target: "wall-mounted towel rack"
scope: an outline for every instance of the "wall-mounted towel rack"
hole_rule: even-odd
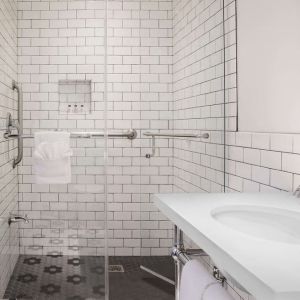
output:
[[[145,132],[144,135],[146,136],[157,137],[155,136],[160,137],[172,138],[181,137],[198,138],[205,138],[205,139],[209,138],[209,134],[207,133],[199,134],[195,134],[177,133],[163,133]]]
[[[90,138],[105,137],[105,136],[118,138],[116,137],[125,137],[129,139],[134,139],[137,137],[137,133],[135,129],[129,129],[129,130],[121,132],[110,132],[106,133],[102,131],[84,132],[70,132],[70,137],[73,138]],[[18,137],[18,134],[9,134],[5,131],[4,136],[5,138],[9,138]],[[20,137],[23,139],[27,139],[34,138],[34,135],[28,135],[24,134]]]
[[[14,138],[18,138],[18,153],[17,157],[13,161],[13,168],[15,168],[21,161],[23,157],[23,139],[27,139],[34,138],[34,135],[29,135],[23,134],[23,128],[22,115],[18,114],[19,121],[13,120],[13,119],[10,113],[8,113],[7,118],[6,127],[4,135],[3,135],[5,139]],[[137,136],[137,131],[134,129],[130,129],[122,132],[111,132],[105,133],[104,131],[82,132],[71,132],[70,134],[71,138],[94,138],[105,137],[114,138],[121,137],[119,138],[125,137],[131,140],[135,139]],[[16,133],[12,132],[16,129]],[[18,88],[18,90],[20,96],[20,91]],[[20,102],[21,97],[18,101]],[[22,112],[22,108],[18,107],[20,108]]]
[[[150,158],[154,156],[155,156],[155,152],[156,148],[155,143],[155,139],[156,137],[165,138],[197,138],[208,139],[209,137],[209,133],[198,134],[182,133],[163,133],[157,132],[159,133],[149,132],[145,132],[144,135],[152,138],[152,144],[151,146],[152,150],[152,154],[148,153],[144,156],[146,156],[146,158]]]
[[[171,255],[174,260],[175,264],[175,281],[171,280],[167,277],[160,274],[140,264],[140,268],[144,271],[158,278],[175,286],[175,300],[180,300],[180,286],[182,270],[183,266],[191,260],[197,257],[208,257],[208,254],[204,250],[200,249],[185,249],[183,235],[183,231],[174,224],[174,232],[173,230],[174,238],[174,244],[172,249],[172,253]],[[220,283],[224,287],[227,280],[222,274],[218,267],[214,266],[212,274],[216,281]]]

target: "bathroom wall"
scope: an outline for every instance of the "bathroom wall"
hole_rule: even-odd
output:
[[[168,253],[171,242],[170,223],[165,221],[150,202],[150,193],[172,191],[172,146],[166,138],[158,141],[158,156],[149,160],[144,157],[149,150],[150,139],[142,136],[144,130],[167,130],[171,128],[172,108],[172,1],[108,1],[108,44],[107,69],[108,91],[106,108],[104,104],[104,34],[105,18],[104,1],[20,1],[18,2],[19,18],[19,80],[24,90],[24,133],[33,133],[38,130],[52,130],[57,128],[68,130],[102,130],[105,126],[105,109],[107,109],[107,129],[115,130],[137,129],[139,138],[133,141],[126,139],[108,139],[108,168],[104,169],[104,139],[91,140],[81,139],[72,140],[74,155],[72,162],[72,185],[35,185],[32,170],[32,140],[25,140],[24,159],[20,171],[20,211],[29,215],[31,222],[23,227],[21,238],[21,252],[43,254],[54,251],[72,255],[76,253],[94,255],[103,253],[104,203],[105,172],[107,172],[109,246],[111,255],[138,255],[143,247],[143,255]],[[58,79],[83,79],[92,80],[92,113],[85,115],[59,114]]]
[[[224,106],[227,114],[226,124],[233,124],[235,114],[232,108],[236,106],[235,68],[235,58],[232,54],[235,47],[235,39],[233,39],[235,28],[235,1],[225,1],[224,17],[225,21],[225,28],[223,24],[223,1],[216,0],[206,1],[174,0],[174,7],[174,84],[174,129],[180,131],[184,129],[187,132],[209,132],[211,137],[207,140],[186,140],[182,139],[174,141],[174,190],[181,192],[223,192],[225,183],[224,172]],[[240,290],[229,281],[228,290],[235,300],[246,300],[253,299],[248,294]],[[210,273],[214,264],[209,257],[202,260]],[[186,237],[185,245],[198,248],[195,244]],[[226,89],[224,94],[224,64],[226,60]],[[225,59],[224,61],[224,40],[226,44]],[[224,30],[226,34],[224,39]]]
[[[12,168],[12,159],[16,153],[16,142],[12,140],[8,141],[3,138],[6,116],[8,112],[12,113],[14,117],[17,117],[17,107],[16,94],[12,89],[12,80],[17,80],[17,3],[13,0],[9,1],[1,0],[0,3],[0,68],[0,125],[1,129],[0,144],[0,236],[0,299],[3,295],[16,261],[18,253],[18,242],[17,225],[13,225],[9,228],[7,223],[10,212],[17,212],[18,189],[17,170]]]
[[[156,156],[149,159],[145,158],[145,154],[151,152],[150,143],[151,139],[142,135],[146,131],[172,130],[172,1],[150,1],[146,0],[136,1],[110,1],[108,3],[108,129],[118,129],[135,128],[138,132],[138,139],[133,141],[123,140],[109,140],[108,195],[110,250],[111,255],[169,255],[169,249],[172,244],[172,226],[158,211],[149,200],[152,193],[172,191],[172,142],[167,139],[160,139],[156,141],[157,149]]]
[[[57,129],[73,131],[84,131],[97,130],[102,131],[105,126],[103,93],[104,89],[104,24],[105,10],[104,1],[54,1],[18,1],[18,45],[19,81],[22,85],[24,98],[24,134],[32,134],[38,130],[52,130]],[[29,224],[24,224],[21,234],[21,249],[22,253],[41,254],[56,253],[90,255],[102,254],[104,245],[104,203],[105,199],[104,186],[105,181],[103,156],[104,150],[104,139],[72,139],[71,142],[74,153],[72,160],[72,183],[67,185],[41,185],[35,184],[32,168],[32,139],[25,139],[24,144],[24,158],[22,164],[19,168],[20,188],[20,198],[19,207],[21,213],[27,213],[30,220]],[[73,80],[91,80],[92,100],[92,109],[90,114],[69,114],[61,113],[59,104],[58,81],[66,79]]]
[[[226,67],[227,79],[226,83],[227,121],[226,127],[227,131],[226,138],[226,186],[228,192],[278,192],[283,191],[290,192],[296,189],[300,182],[300,134],[294,134],[265,133],[255,132],[236,132],[237,127],[236,82],[236,30],[235,19],[236,15],[235,8],[236,1],[233,1],[226,25],[228,33],[226,41],[227,45],[226,52]]]
[[[211,135],[208,140],[202,139],[175,139],[174,144],[174,185],[177,190],[188,192],[221,192],[224,184],[224,145],[223,147],[224,137],[223,131],[224,127],[224,104],[223,75],[224,71],[223,46],[223,2],[219,0],[213,1],[202,1],[174,0],[174,7],[174,85],[174,130],[191,133],[207,132]]]

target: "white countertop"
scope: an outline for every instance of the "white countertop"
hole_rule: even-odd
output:
[[[300,199],[285,193],[252,193],[226,193],[222,194],[196,193],[183,193],[179,194],[157,194],[152,197],[155,204],[165,216],[178,226],[188,236],[211,257],[218,267],[224,270],[249,291],[257,300],[300,300],[300,244],[291,244],[254,237],[238,231],[222,224],[212,217],[211,211],[223,205],[251,205],[269,207],[279,209],[287,209],[300,214]]]

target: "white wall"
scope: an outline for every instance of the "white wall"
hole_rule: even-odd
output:
[[[170,242],[170,228],[150,202],[150,193],[157,192],[170,191],[172,187],[171,150],[167,139],[158,144],[161,149],[159,156],[148,161],[144,156],[149,149],[150,138],[141,138],[142,129],[169,129],[171,125],[172,83],[172,1],[109,1],[108,10],[108,79],[107,126],[109,130],[123,130],[134,128],[138,130],[139,138],[133,141],[122,139],[109,140],[109,158],[107,170],[108,190],[108,222],[110,255],[138,255],[143,247],[144,254],[155,254],[168,253]],[[38,130],[51,130],[56,128],[68,130],[101,130],[105,127],[104,84],[104,1],[25,1],[19,0],[19,80],[22,84],[24,93],[24,133],[32,133]],[[103,158],[104,142],[100,139],[94,140],[72,140],[75,155],[72,160],[72,185],[35,185],[31,167],[32,141],[25,141],[24,158],[20,171],[21,190],[20,209],[23,213],[28,213],[31,222],[24,226],[21,240],[22,252],[44,254],[54,250],[69,254],[94,255],[103,253],[104,201],[104,175]],[[58,109],[58,79],[91,79],[94,111],[89,115],[60,115]]]
[[[227,158],[226,165],[226,170],[227,176],[226,185],[229,191],[236,191],[243,192],[250,191],[254,192],[267,191],[283,191],[290,192],[294,190],[300,183],[299,177],[300,173],[300,152],[299,148],[300,134],[292,134],[264,133],[268,127],[268,117],[273,117],[277,114],[273,110],[263,116],[264,124],[264,128],[256,128],[259,132],[246,132],[239,126],[239,132],[235,132],[236,128],[236,118],[237,112],[232,108],[226,112],[228,117],[227,119],[226,154]],[[236,86],[236,72],[235,67],[236,63],[236,53],[229,45],[236,46],[235,33],[225,39],[229,48],[226,48],[226,71],[230,76],[231,79],[226,82],[226,91],[234,90]],[[268,7],[269,1],[259,1],[259,9],[255,8],[255,13],[261,25],[262,17],[266,20],[273,15],[270,12],[266,14],[265,9]],[[263,48],[268,47],[269,40],[262,41],[261,38],[265,31],[260,32],[256,30],[248,41],[255,39],[259,50],[264,54]],[[258,125],[250,120],[253,115],[253,111],[248,107],[247,114],[239,114],[239,125],[241,120],[248,128]],[[286,124],[284,111],[283,109],[278,117],[277,124],[279,132],[285,131]],[[291,8],[287,3],[296,8],[299,2],[295,1],[287,1],[282,9],[282,19],[285,20],[286,13]],[[254,105],[252,101],[258,101],[259,95],[253,95],[253,100],[248,99],[248,104],[255,108],[255,118],[260,114],[259,109],[260,105]],[[239,82],[238,90],[239,100],[238,98],[239,106],[243,105],[245,89],[244,91]],[[283,26],[279,28],[275,27],[271,29],[275,31],[270,35],[272,36],[279,34],[285,30],[285,24],[277,23]],[[227,100],[231,105],[235,105],[236,95],[231,93],[227,93]],[[249,24],[250,20],[242,13],[238,18],[238,25],[242,22]],[[248,1],[238,0],[237,4],[250,5],[249,10],[256,1]],[[290,99],[287,96],[283,101],[286,106],[295,110],[296,106],[287,105]],[[256,64],[255,57],[248,57],[248,63],[252,62],[255,67]],[[276,16],[278,12],[276,4],[272,2],[273,12]],[[298,127],[298,120],[292,120],[293,129]],[[280,63],[288,63],[287,59],[278,58]],[[267,77],[260,82],[267,86]],[[256,81],[258,77],[252,74],[251,80]],[[244,62],[242,57],[238,57],[239,61],[239,65]],[[233,14],[231,19],[235,20],[235,10],[233,9]],[[277,89],[277,85],[272,83],[271,88]],[[276,70],[274,76],[281,76]],[[275,49],[270,52],[270,54],[275,54]],[[281,45],[280,43],[276,49],[280,49]],[[291,20],[295,21],[292,13]],[[232,27],[234,33],[236,26]],[[291,66],[287,64],[285,68]],[[255,123],[260,121],[255,119]],[[243,39],[247,38],[243,35]]]
[[[16,261],[18,253],[18,234],[16,225],[12,225],[10,230],[7,223],[10,212],[17,212],[18,188],[17,169],[12,169],[12,160],[16,153],[16,141],[9,141],[4,139],[2,135],[4,131],[1,131],[0,142],[0,299],[4,294],[5,290]],[[17,109],[16,94],[12,90],[12,80],[17,80],[17,3],[13,0],[8,1],[2,0],[0,3],[0,91],[0,127],[5,129],[5,119],[8,112],[12,113],[15,118],[17,117]]]
[[[227,96],[226,100],[230,106],[228,106],[227,114],[226,153],[226,192],[292,192],[300,183],[300,138],[299,134],[291,134],[263,133],[264,129],[260,129],[260,132],[236,132],[236,118],[237,114],[236,107],[236,94],[228,91],[234,91],[236,86],[236,75],[235,64],[236,54],[230,46],[231,45],[236,46],[235,33],[236,27],[234,23],[235,13],[233,8],[232,22],[227,22],[227,26],[233,28],[233,35],[228,35],[226,41],[227,45],[226,58],[227,62],[226,67],[226,72],[229,76],[226,84]],[[260,11],[261,0],[256,8],[256,12]],[[280,128],[278,131],[284,131],[280,121],[278,124]],[[284,116],[281,113],[279,120],[283,120]],[[264,47],[264,43],[260,43],[260,47]],[[298,125],[294,121],[294,126]],[[238,94],[240,95],[240,89]]]
[[[123,140],[109,140],[108,190],[109,216],[110,253],[114,255],[168,255],[172,240],[172,227],[149,200],[152,193],[172,191],[172,143],[167,139],[158,139],[157,144],[157,155],[150,159],[145,158],[145,154],[150,152],[150,138],[142,136],[144,131],[170,130],[172,126],[172,1],[147,0],[135,1],[108,1],[108,128],[114,129],[134,128],[138,130],[138,139],[133,141]]]
[[[151,1],[109,1],[108,52],[108,127],[112,129],[137,128],[140,136],[144,130],[173,130],[172,115],[174,110],[174,130],[190,132],[207,131],[212,135],[208,141],[174,139],[174,148],[171,141],[160,139],[157,157],[147,160],[144,156],[149,150],[149,138],[141,138],[134,141],[119,139],[109,141],[110,153],[108,172],[110,251],[114,255],[167,254],[171,243],[171,224],[160,215],[150,202],[149,197],[151,193],[172,191],[173,168],[175,191],[221,191],[223,182],[223,89],[222,24],[221,0],[187,1],[174,1],[173,18],[171,2]],[[90,14],[90,5],[101,5],[100,1],[50,1],[19,1],[19,80],[23,83],[25,102],[24,118],[27,132],[56,127],[67,129],[103,129],[103,60],[97,60],[103,56],[103,32],[95,31],[103,15],[103,6],[96,8],[97,22]],[[19,209],[29,213],[33,221],[22,233],[23,251],[27,253],[46,253],[53,248],[70,254],[75,252],[66,245],[54,246],[48,242],[55,237],[64,243],[79,242],[81,254],[93,254],[102,253],[101,223],[96,222],[103,219],[103,190],[98,190],[104,183],[102,154],[103,146],[101,141],[94,142],[85,140],[73,142],[76,154],[73,161],[74,173],[73,184],[66,186],[38,186],[34,184],[31,171],[31,144],[26,145],[24,161],[20,171],[22,197]],[[235,1],[227,0],[225,12],[226,49],[225,54],[226,72],[225,99],[226,121],[226,192],[261,191],[290,191],[300,183],[300,141],[298,135],[288,135],[236,132],[237,103],[236,82],[236,46]],[[57,114],[57,78],[65,78],[67,73],[72,78],[93,78],[95,96],[95,112],[84,119],[65,119]],[[252,299],[238,290],[234,299]],[[84,19],[76,22],[72,18],[78,13]],[[82,23],[92,26],[89,30],[81,30]],[[93,61],[87,68],[82,61]],[[174,150],[174,164],[171,158]]]
[[[232,182],[232,177],[228,173],[228,165],[232,164],[230,160],[226,160],[226,179],[224,183],[224,148],[223,144],[224,140],[224,106],[226,110],[226,130],[234,132],[226,134],[226,143],[231,143],[230,135],[235,135],[237,106],[236,97],[236,47],[235,0],[225,1],[225,27],[223,27],[223,16],[222,1],[179,1],[174,1],[174,118],[174,130],[191,132],[208,131],[212,137],[207,141],[201,141],[175,140],[174,145],[174,187],[175,191],[192,192],[221,192],[225,183],[226,191],[230,191],[228,184]],[[229,282],[228,290],[236,300],[246,299],[253,300],[253,297],[242,291]],[[210,259],[206,259],[204,263],[210,271],[214,264]],[[226,68],[225,100],[223,80],[224,60]],[[233,149],[226,146],[226,157],[234,155]],[[223,45],[223,29],[226,33],[225,40],[226,46],[224,58]],[[187,237],[186,242],[197,248]]]
[[[104,42],[104,1],[18,1],[18,16],[19,20],[18,45],[19,81],[22,85],[24,98],[24,133],[33,133],[38,130],[52,130],[57,128],[71,131],[96,129],[103,130],[104,126],[103,84]],[[56,251],[68,254],[94,255],[103,253],[104,238],[104,175],[103,160],[104,144],[103,140],[94,140],[72,139],[72,146],[75,154],[72,160],[72,183],[68,185],[39,185],[35,184],[32,172],[32,140],[24,140],[24,158],[19,170],[21,196],[19,204],[20,212],[27,213],[30,220],[29,224],[24,224],[21,236],[21,249],[22,253],[46,254],[52,251]],[[58,90],[58,79],[77,79],[92,80],[92,94],[93,110],[91,114],[85,115],[63,115],[59,113]]]
[[[300,109],[300,94],[299,90],[300,80],[300,61],[299,57],[300,47],[300,2],[296,0],[279,1],[267,0],[237,0],[238,16],[238,63],[239,111],[239,130],[243,131],[256,132],[300,133],[299,113]]]
[[[209,132],[210,136],[209,140],[199,139],[174,139],[174,184],[177,190],[189,192],[221,192],[224,184],[223,172],[224,168],[224,148],[222,144],[224,140],[223,132],[224,128],[224,109],[223,74],[224,70],[223,47],[223,16],[222,1],[197,1],[182,0],[174,2],[174,66],[174,130],[181,132],[185,131],[189,133]]]

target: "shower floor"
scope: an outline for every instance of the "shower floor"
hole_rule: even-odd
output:
[[[104,300],[104,258],[92,256],[59,256],[61,255],[40,256],[20,255],[12,276],[6,290],[4,298],[9,299],[56,300]],[[174,265],[170,257],[161,256],[143,257],[110,257],[110,265],[122,265],[124,268],[124,272],[115,272],[109,273],[110,285],[110,300],[148,300],[152,299],[167,300],[174,300],[174,287],[153,276],[142,271],[139,266],[142,264],[174,280]]]

